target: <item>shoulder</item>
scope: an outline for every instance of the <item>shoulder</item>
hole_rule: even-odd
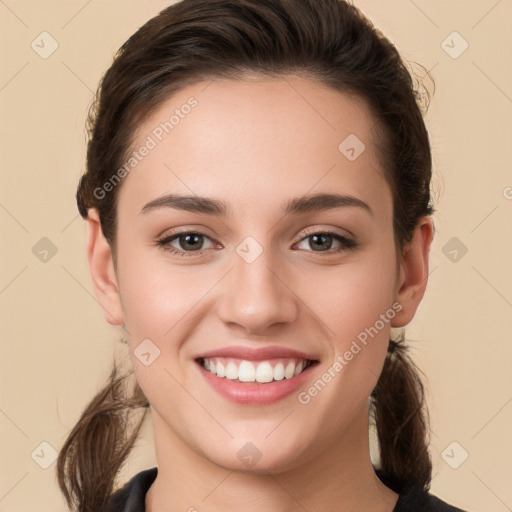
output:
[[[393,512],[467,512],[450,504],[417,486],[415,486],[399,494],[399,497]]]
[[[158,468],[155,467],[150,469],[145,470],[138,473],[121,488],[112,494],[107,506],[102,512],[145,512],[145,497],[147,492],[157,476]]]

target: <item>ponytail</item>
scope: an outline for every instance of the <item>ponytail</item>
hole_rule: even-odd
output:
[[[397,492],[401,492],[413,485],[418,485],[427,491],[430,486],[432,465],[428,449],[428,412],[425,405],[424,390],[418,369],[407,353],[403,334],[396,340],[390,340],[388,351],[382,372],[372,394],[372,410],[376,425],[380,451],[380,467],[377,472],[383,483]]]
[[[131,394],[127,396],[126,389],[126,382],[133,370],[119,376],[115,361],[107,383],[103,389],[99,391],[83,412],[78,422],[68,436],[59,454],[57,461],[57,473],[58,483],[70,509],[74,508],[80,512],[99,512],[105,507],[113,490],[116,476],[131,450],[137,438],[147,411],[142,416],[133,426],[130,421],[132,409],[148,408],[149,404],[139,385],[135,383]]]

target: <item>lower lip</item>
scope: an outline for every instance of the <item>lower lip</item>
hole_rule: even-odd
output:
[[[275,403],[284,398],[299,390],[308,378],[311,370],[315,365],[311,365],[298,375],[288,379],[285,378],[279,381],[274,381],[267,383],[261,383],[253,382],[245,383],[223,377],[219,377],[206,370],[202,365],[198,364],[202,374],[210,386],[221,395],[233,402],[241,404],[264,405]]]

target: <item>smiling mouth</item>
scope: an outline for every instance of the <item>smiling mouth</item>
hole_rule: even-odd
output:
[[[223,357],[210,357],[208,358],[199,358],[197,361],[204,369],[220,378],[223,378],[242,383],[260,383],[264,384],[276,381],[287,380],[291,379],[302,373],[318,362],[317,361],[297,358],[281,358],[257,361],[251,361],[247,360]]]

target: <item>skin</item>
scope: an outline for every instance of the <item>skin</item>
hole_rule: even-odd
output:
[[[424,293],[428,274],[428,254],[434,230],[430,218],[421,218],[397,265],[392,223],[392,193],[384,177],[375,141],[375,119],[364,102],[303,77],[292,76],[275,78],[254,77],[243,80],[220,80],[192,85],[170,97],[138,131],[133,147],[138,149],[157,125],[194,95],[199,104],[127,176],[119,191],[116,259],[101,232],[97,210],[90,209],[88,223],[88,258],[95,291],[110,324],[126,326],[134,373],[151,406],[159,475],[146,496],[146,509],[151,512],[169,510],[232,511],[349,511],[393,511],[398,495],[382,484],[372,470],[368,438],[368,403],[383,365],[391,327],[402,327],[411,321]],[[302,389],[307,389],[346,351],[360,332],[371,326],[397,301],[403,308],[307,405],[300,404],[296,392],[271,405],[236,404],[217,394],[202,377],[194,359],[199,353],[234,344],[253,347],[276,345],[302,350],[319,360]],[[169,193],[214,197],[229,205],[227,217],[163,208],[140,214],[145,203]],[[351,206],[284,216],[282,209],[289,199],[323,192],[350,195],[367,203],[372,210]],[[173,230],[198,231],[206,235],[199,255],[188,247],[189,258],[171,254],[155,243]],[[344,248],[333,238],[331,249],[318,248],[307,235],[332,230],[359,243],[355,249]],[[338,149],[339,144],[353,132],[367,147],[355,161],[349,161]],[[147,367],[134,356],[134,349],[147,337],[160,349],[160,356]],[[249,235],[264,249],[252,264],[240,257],[235,248]],[[252,469],[245,468],[236,453],[248,442],[254,443],[262,457]],[[186,252],[178,239],[171,246]]]

